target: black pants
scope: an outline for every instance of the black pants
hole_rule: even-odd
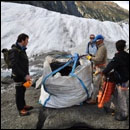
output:
[[[17,108],[19,111],[23,109],[26,104],[25,99],[25,94],[26,88],[22,86],[15,86],[16,90],[16,104]]]

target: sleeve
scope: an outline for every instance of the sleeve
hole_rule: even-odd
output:
[[[117,66],[116,61],[116,59],[114,57],[112,60],[103,71],[102,74],[103,74],[107,76],[107,74]]]
[[[99,48],[95,56],[93,57],[92,58],[93,61],[98,62],[102,62],[105,54],[107,53],[105,48],[104,47],[100,47],[102,48]]]
[[[18,65],[19,56],[19,52],[15,49],[13,49],[11,53],[9,58],[10,58],[11,65],[12,67],[12,71],[16,76],[20,76],[24,78],[26,75],[20,68]]]

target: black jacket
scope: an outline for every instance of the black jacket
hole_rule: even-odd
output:
[[[128,53],[124,51],[121,52],[117,53],[116,53],[114,58],[112,60],[107,66],[104,70],[103,73],[104,74],[107,76],[110,71],[114,69],[115,81],[117,83],[123,83],[128,81],[129,79],[129,53]]]
[[[12,49],[12,51],[9,58],[10,58],[12,69],[12,78],[13,78],[15,82],[25,82],[25,76],[29,74],[29,63],[27,55],[25,50],[27,49],[25,48],[20,47],[16,42],[16,46],[15,44],[11,46],[13,47],[11,48],[18,48],[16,49]]]

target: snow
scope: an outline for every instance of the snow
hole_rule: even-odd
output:
[[[1,67],[1,77],[4,77],[11,76],[11,70],[9,69],[2,69]]]
[[[120,25],[117,23],[107,21],[103,22],[93,19],[80,18],[78,17],[62,14],[47,10],[42,8],[36,7],[30,5],[1,2],[1,49],[6,48],[10,48],[12,44],[16,43],[17,37],[20,33],[25,33],[29,35],[29,42],[27,52],[28,56],[30,57],[36,54],[40,54],[54,50],[65,51],[79,52],[80,54],[84,54],[85,52],[86,47],[89,40],[89,35],[92,34],[102,34],[105,38],[105,44],[108,50],[108,58],[112,58],[115,52],[115,47],[114,43],[118,40],[123,39],[127,41],[127,45],[129,46],[129,24],[125,23],[123,23]]]

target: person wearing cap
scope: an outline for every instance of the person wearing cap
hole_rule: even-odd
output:
[[[94,89],[93,94],[90,100],[86,102],[91,104],[96,103],[98,91],[99,91],[99,88],[101,84],[101,71],[105,68],[107,61],[107,50],[104,44],[104,37],[101,35],[97,35],[93,41],[94,42],[96,43],[98,49],[95,56],[91,56],[91,55],[86,56],[87,59],[94,62],[95,67],[94,80]]]
[[[95,42],[93,42],[93,41],[95,37],[94,33],[93,35],[92,33],[90,36],[90,41],[89,41],[87,46],[86,53],[90,55],[91,56],[95,56],[95,55],[97,51],[97,47]]]

